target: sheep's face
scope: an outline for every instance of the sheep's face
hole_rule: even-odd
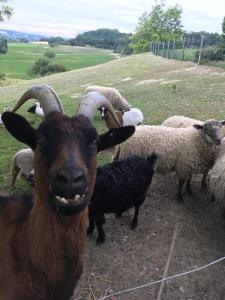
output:
[[[82,115],[77,116],[70,118],[58,112],[50,112],[37,130],[31,127],[29,123],[22,117],[14,113],[8,112],[2,115],[3,121],[8,131],[18,140],[28,145],[35,150],[35,157],[34,164],[35,178],[34,182],[35,186],[35,190],[39,200],[53,208],[56,212],[69,215],[78,213],[86,207],[94,188],[96,172],[96,158],[97,152],[114,146],[122,142],[132,135],[135,130],[133,126],[112,129],[104,134],[98,135],[90,120]]]
[[[209,120],[205,122],[204,121],[203,125],[195,125],[193,126],[197,129],[201,129],[202,130],[206,140],[209,144],[213,144],[220,145],[221,143],[222,137],[222,133],[221,131],[222,127],[225,123],[225,121]]]

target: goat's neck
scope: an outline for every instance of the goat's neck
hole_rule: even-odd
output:
[[[29,222],[28,237],[29,239],[28,244],[33,263],[38,266],[46,266],[46,262],[48,263],[50,272],[56,276],[59,271],[58,265],[66,259],[74,259],[76,262],[76,257],[79,257],[79,251],[83,252],[86,233],[86,228],[87,208],[81,213],[74,216],[63,216],[56,213],[51,209],[47,203],[47,198],[46,201],[34,198],[34,207],[30,215]],[[57,266],[57,270],[55,270],[56,262],[58,262]]]

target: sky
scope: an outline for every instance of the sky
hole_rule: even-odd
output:
[[[8,0],[8,5],[14,8],[15,13],[11,19],[0,24],[0,29],[11,29],[16,31],[40,34],[47,36],[59,36],[73,38],[78,34],[83,32],[100,28],[118,29],[121,32],[134,33],[139,18],[144,11],[149,12],[155,3],[155,0],[60,0],[40,0],[36,1],[32,0]],[[225,14],[225,0],[166,0],[166,6],[170,6],[178,3],[183,8],[182,19],[183,27],[185,31],[193,31],[222,32],[221,27],[222,21]]]

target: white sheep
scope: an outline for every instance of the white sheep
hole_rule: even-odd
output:
[[[175,171],[178,177],[179,183],[177,195],[179,201],[183,201],[182,188],[184,183],[191,178],[192,174],[207,173],[213,164],[215,148],[215,145],[221,143],[221,128],[225,123],[225,121],[207,120],[203,125],[195,124],[194,127],[180,128],[172,128],[164,126],[155,126],[145,125],[137,126],[134,134],[125,142],[117,146],[113,158],[113,160],[126,157],[130,155],[137,155],[146,157],[153,152],[157,153],[159,157],[157,165],[157,172],[166,173],[171,171]],[[187,191],[191,194],[191,189]]]
[[[204,123],[201,121],[196,119],[183,116],[179,116],[175,115],[173,116],[168,118],[160,125],[176,128],[185,128],[191,126],[195,125],[193,124],[198,124],[202,125]]]
[[[11,111],[11,108],[8,106],[4,106],[3,110],[4,112],[9,111]],[[1,114],[0,116],[0,127],[4,127],[4,125],[1,118]]]
[[[215,162],[211,170],[209,171],[208,176],[208,180],[211,200],[213,201],[217,200],[224,204],[225,202],[225,138],[223,138],[221,145],[217,150],[215,154]]]
[[[143,113],[142,113],[140,109],[136,108],[132,108],[128,111],[123,112],[117,111],[116,110],[116,115],[119,121],[120,125],[121,126],[125,126],[132,125],[137,126],[143,123],[144,119]],[[100,110],[102,118],[105,120],[106,124],[106,125],[109,129],[117,127],[117,125],[111,115],[112,114],[109,114],[107,109],[103,107]]]
[[[1,118],[1,114],[0,116],[0,127],[4,127],[4,125]]]
[[[29,176],[32,174],[34,166],[34,153],[31,148],[27,148],[19,151],[13,156],[11,169],[12,179],[11,184],[12,188],[15,188],[15,184],[17,176],[19,173],[20,171],[20,177],[26,181],[29,181]]]
[[[195,125],[196,124],[202,125],[204,123],[201,121],[196,119],[183,116],[179,116],[175,115],[166,119],[161,125],[176,128],[184,128]],[[207,182],[206,184],[207,179],[207,175],[208,173],[205,174],[204,173],[201,182],[201,187],[204,189],[208,188],[207,187]],[[189,192],[190,194],[191,184],[191,178],[187,181],[186,186],[186,188]]]
[[[43,118],[44,114],[43,110],[39,102],[35,102],[32,107],[30,107],[27,111],[33,114],[35,114],[39,116],[42,116]]]
[[[125,111],[130,110],[131,106],[126,99],[122,97],[122,96],[116,88],[100,86],[95,85],[97,86],[88,86],[85,91],[85,94],[91,92],[98,92],[107,98],[111,103],[114,109],[120,111]]]

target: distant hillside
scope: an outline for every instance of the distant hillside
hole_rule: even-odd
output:
[[[43,36],[35,34],[25,33],[20,32],[11,30],[1,29],[0,32],[0,37],[4,37],[5,38],[9,41],[20,41],[21,39],[25,39],[29,41],[38,41],[42,38],[44,38]]]

